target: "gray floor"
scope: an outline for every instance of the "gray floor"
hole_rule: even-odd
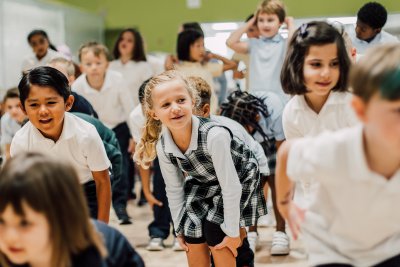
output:
[[[164,251],[158,252],[150,252],[145,249],[149,238],[147,228],[148,223],[151,221],[152,217],[149,206],[138,207],[133,201],[130,201],[128,205],[128,213],[133,217],[134,221],[133,225],[121,226],[118,225],[115,215],[112,214],[110,224],[121,231],[135,247],[145,261],[147,267],[183,267],[187,266],[185,252],[173,252],[170,247],[174,239],[170,238],[165,242],[167,247]],[[260,239],[260,249],[257,251],[256,256],[255,266],[260,267],[269,267],[273,266],[282,267],[307,267],[304,250],[300,242],[292,242],[291,245],[292,249],[290,255],[282,257],[274,257],[269,255],[269,250],[274,229],[270,227],[259,229]]]

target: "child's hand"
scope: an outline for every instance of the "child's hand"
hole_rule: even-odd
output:
[[[290,16],[286,16],[284,21],[288,28],[289,28],[294,25],[294,18]]]
[[[155,204],[156,205],[160,207],[164,206],[163,205],[163,203],[157,199],[156,199],[152,193],[146,193],[144,194],[147,201],[151,208],[153,208]]]
[[[295,241],[298,237],[301,231],[301,225],[304,220],[306,210],[299,207],[294,203],[292,201],[289,203],[289,207],[287,217],[286,217],[294,239]]]
[[[168,55],[165,60],[164,66],[165,70],[170,70],[174,69],[174,65],[179,63],[179,61],[177,57],[173,55]]]
[[[215,246],[215,249],[220,250],[218,249],[222,249],[226,247],[231,251],[234,257],[237,257],[237,249],[240,245],[242,241],[241,240],[240,236],[236,237],[232,237],[226,236],[225,237],[221,243]]]
[[[257,11],[256,11],[251,19],[246,23],[248,28],[252,27],[252,26],[256,25],[257,19]]]
[[[189,250],[189,249],[185,241],[183,236],[179,235],[176,238],[178,241],[182,249],[186,251],[187,253]]]

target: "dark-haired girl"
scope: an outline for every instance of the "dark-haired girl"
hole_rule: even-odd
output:
[[[336,28],[325,22],[314,21],[303,25],[295,32],[290,42],[287,55],[282,69],[281,76],[282,85],[285,92],[294,96],[285,107],[282,118],[284,131],[286,139],[290,139],[309,136],[315,136],[324,131],[333,131],[356,124],[357,120],[350,106],[352,94],[348,92],[348,74],[351,63],[341,34]],[[312,180],[302,181],[301,186],[296,186],[295,201],[302,206],[308,206],[311,202],[317,185]],[[303,192],[298,189],[302,188]]]
[[[32,49],[34,55],[28,57],[23,61],[22,68],[23,73],[32,69],[39,66],[44,66],[48,64],[53,58],[61,57],[65,57],[63,54],[59,53],[54,45],[52,45],[46,32],[42,30],[32,30],[28,35],[27,40]]]
[[[138,91],[141,84],[146,80],[153,76],[153,71],[150,64],[147,60],[144,47],[143,39],[139,31],[135,29],[127,29],[121,32],[115,44],[113,52],[114,60],[110,62],[109,69],[120,72],[123,76],[128,85],[135,106],[139,105]]]

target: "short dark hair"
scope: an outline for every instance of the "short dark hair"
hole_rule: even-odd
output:
[[[387,19],[387,11],[384,6],[377,2],[369,2],[360,8],[357,14],[357,19],[371,27],[371,28],[376,29],[382,28],[386,23]]]
[[[32,30],[29,34],[28,33],[27,40],[30,45],[32,37],[36,35],[40,35],[42,36],[48,41],[49,45],[49,46],[52,50],[57,51],[57,48],[51,43],[47,34],[44,30],[38,29],[34,29],[36,30]]]
[[[314,21],[303,25],[295,31],[290,41],[287,53],[281,71],[281,81],[282,87],[285,93],[293,95],[300,95],[308,92],[304,84],[304,79],[303,75],[304,63],[305,58],[311,46],[319,46],[334,43],[337,45],[337,55],[339,63],[340,73],[338,83],[334,86],[332,90],[342,92],[348,90],[348,75],[350,68],[351,62],[349,58],[343,38],[336,28],[325,22],[319,21]]]
[[[119,49],[119,43],[121,42],[123,34],[126,32],[128,32],[132,33],[134,41],[134,43],[131,60],[138,62],[139,61],[147,61],[145,52],[143,39],[139,31],[135,29],[131,28],[129,28],[124,30],[120,33],[118,38],[115,44],[113,49],[113,53],[114,59],[119,59],[121,55]]]
[[[204,33],[202,29],[200,24],[197,22],[185,22],[187,23],[183,23],[182,26],[183,31],[188,30],[196,30],[200,32],[204,35]]]
[[[19,98],[19,95],[18,88],[14,87],[9,89],[8,89],[5,94],[3,99],[3,103],[5,103],[7,99],[12,98]]]
[[[245,22],[247,22],[251,20],[254,16],[254,14],[250,14],[246,19]]]
[[[185,30],[178,34],[177,43],[177,51],[178,59],[184,61],[190,61],[190,46],[196,42],[199,38],[204,38],[204,34],[196,30],[190,29],[189,30]]]
[[[59,95],[63,97],[64,101],[67,100],[71,93],[68,80],[66,76],[62,73],[56,69],[48,66],[41,66],[33,69],[24,75],[19,83],[18,87],[20,96],[21,105],[25,108],[25,100],[27,99],[32,85],[43,87],[50,87],[54,89]]]
[[[220,109],[221,111],[219,115],[224,116],[236,121],[244,127],[249,126],[253,128],[255,132],[249,134],[257,132],[263,137],[264,141],[269,142],[268,136],[260,125],[257,119],[257,115],[261,115],[265,118],[269,117],[268,108],[264,103],[264,99],[255,96],[246,92],[239,90],[234,91],[228,96],[226,101],[221,104]]]
[[[147,84],[152,78],[151,76],[150,78],[144,81],[139,88],[138,92],[138,96],[140,104],[144,105],[143,104],[143,103],[145,96],[145,89]]]

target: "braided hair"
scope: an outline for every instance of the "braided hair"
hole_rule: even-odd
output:
[[[254,135],[257,131],[263,137],[264,141],[268,144],[270,143],[268,137],[262,128],[257,120],[257,115],[261,115],[265,118],[269,116],[267,107],[264,103],[264,99],[255,96],[246,92],[240,90],[236,90],[230,94],[225,102],[221,104],[220,109],[221,111],[220,115],[227,117],[234,120],[242,125],[246,128],[249,126],[255,130],[249,134]]]

